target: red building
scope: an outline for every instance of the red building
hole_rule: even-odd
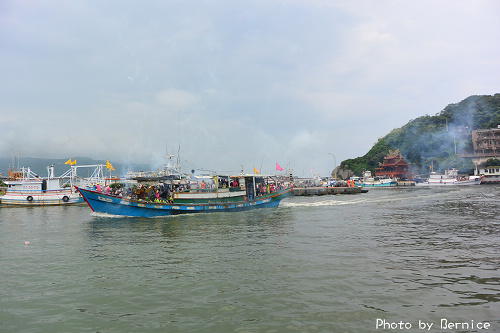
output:
[[[409,170],[409,165],[402,156],[397,149],[395,152],[390,151],[388,155],[384,159],[383,163],[380,164],[375,173],[376,176],[385,176],[393,178],[398,178],[399,180],[403,180],[412,179],[413,177]]]

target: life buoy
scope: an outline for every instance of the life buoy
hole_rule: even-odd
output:
[[[63,196],[62,200],[64,201],[62,202],[68,202],[69,201],[69,197],[67,196]]]
[[[29,196],[25,199],[28,199],[26,200],[30,202],[33,201],[33,197],[31,196]]]

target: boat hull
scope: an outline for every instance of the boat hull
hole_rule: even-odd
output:
[[[479,181],[472,181],[466,180],[468,181],[463,181],[445,182],[441,183],[435,182],[424,182],[418,185],[438,186],[462,186],[479,185],[483,182]]]
[[[8,192],[4,195],[0,197],[0,206],[40,206],[61,205],[84,204],[84,200],[82,196],[77,193],[71,193],[71,191],[50,191],[42,193],[19,192]]]
[[[462,186],[479,185],[483,182],[483,178],[481,177],[477,177],[470,179],[466,180],[446,179],[429,179],[429,180],[422,183],[419,185],[438,186]]]
[[[500,183],[500,176],[485,176],[485,177],[481,183],[482,184],[496,184]]]
[[[290,188],[275,192],[271,194],[259,197],[254,200],[249,201],[229,202],[223,202],[200,204],[182,204],[161,203],[131,200],[94,191],[83,189],[76,187],[92,210],[95,212],[122,216],[143,217],[153,217],[195,213],[222,212],[233,212],[249,210],[259,208],[264,208],[277,207],[282,199],[288,197],[291,193],[292,189]]]
[[[369,182],[365,182],[355,183],[356,186],[369,187],[394,187],[398,185],[397,181],[392,181],[394,182],[380,182],[382,183],[374,182],[375,183]]]

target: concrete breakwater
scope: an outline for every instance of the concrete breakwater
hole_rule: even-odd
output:
[[[369,190],[364,189],[361,187],[309,187],[307,188],[294,188],[292,191],[292,195],[297,196],[315,196],[324,195],[345,194],[350,194],[365,193]]]

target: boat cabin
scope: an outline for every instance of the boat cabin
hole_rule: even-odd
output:
[[[32,172],[30,168],[23,168],[18,172],[10,172],[11,175],[14,175],[8,180],[4,182],[7,186],[7,191],[10,192],[43,193],[50,191],[60,190],[64,185],[64,179],[60,178],[53,178],[54,170],[54,166],[50,166],[52,167],[48,167],[49,177],[45,178],[40,177],[33,172]]]
[[[267,194],[275,191],[279,186],[278,182],[270,176],[259,175],[255,174],[228,176],[222,175],[197,177],[196,184],[192,184],[188,189],[177,191],[172,193],[172,198],[174,203],[205,203],[228,202],[235,202],[248,200],[252,200],[258,196]]]

